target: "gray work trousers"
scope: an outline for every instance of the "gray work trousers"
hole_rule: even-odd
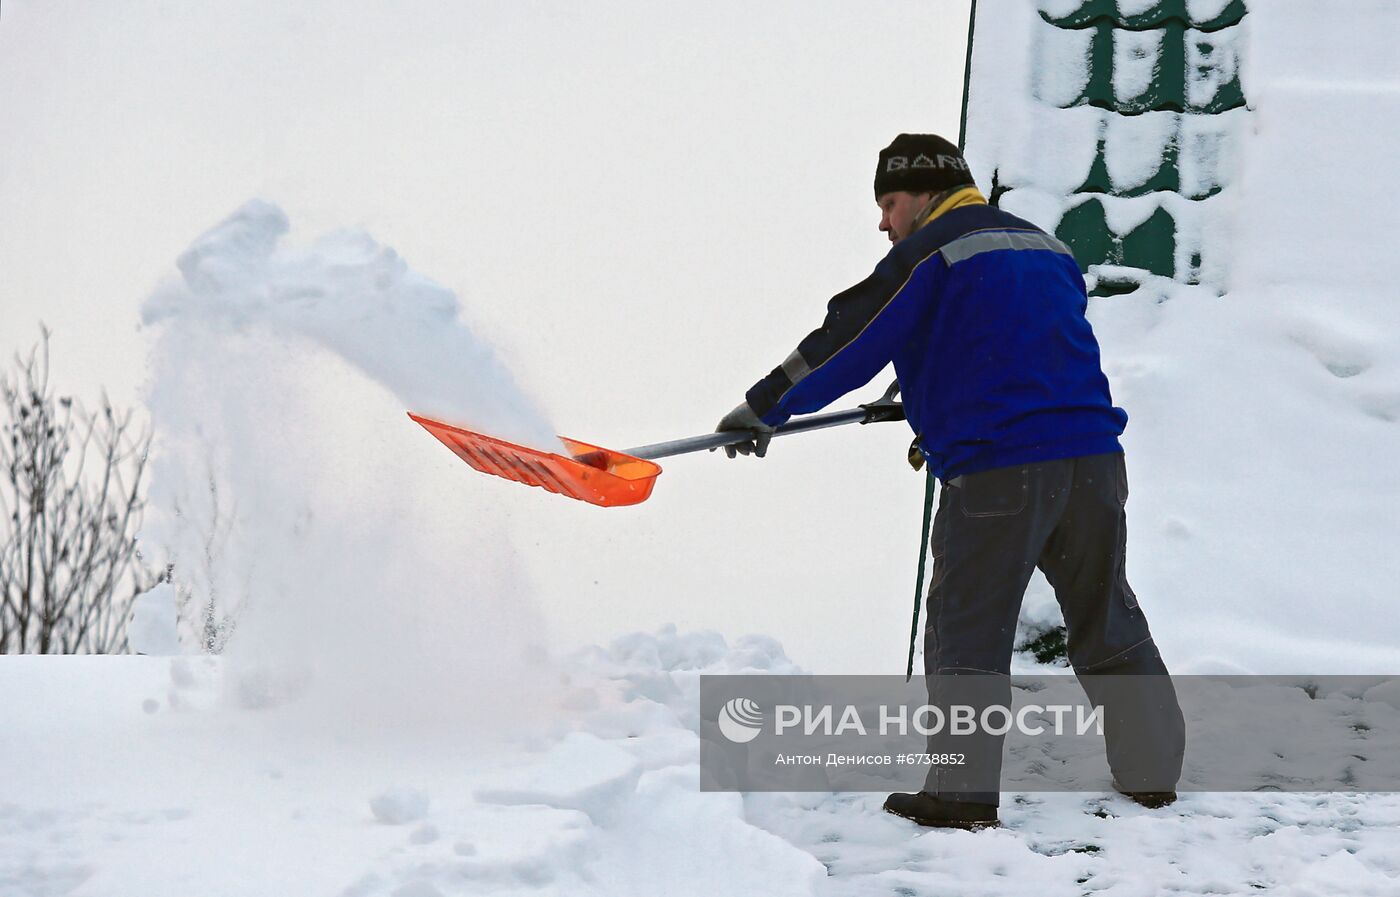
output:
[[[948,683],[966,682],[983,701],[1011,705],[1009,672],[1021,602],[1034,569],[1040,568],[1053,588],[1066,624],[1069,659],[1091,703],[1104,707],[1104,733],[1109,765],[1117,781],[1129,791],[1169,791],[1175,787],[1182,765],[1186,730],[1174,689],[1125,573],[1127,477],[1122,452],[1005,467],[956,477],[943,484],[930,542],[934,563],[928,598],[923,657],[932,704],[947,696]],[[945,799],[998,804],[1003,736],[980,735],[960,741],[957,750],[971,754],[968,767],[931,769],[924,789]],[[947,740],[930,738],[930,753],[950,751]]]

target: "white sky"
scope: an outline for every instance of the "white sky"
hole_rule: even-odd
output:
[[[450,287],[566,435],[620,447],[704,432],[819,321],[829,296],[866,275],[886,249],[871,191],[876,152],[901,130],[957,134],[969,2],[514,2],[85,2],[5,0],[0,8],[0,352],[31,345],[41,319],[54,329],[54,373],[62,388],[136,402],[145,362],[137,308],[191,239],[255,195],[284,207],[300,242],[339,225],[362,225],[419,271]],[[888,672],[902,668],[922,479],[901,470],[905,430],[811,436],[758,466],[728,466],[715,456],[676,462],[658,487],[678,496],[643,518],[579,507],[552,519],[609,521],[611,545],[647,530],[651,565],[633,568],[582,540],[560,549],[558,563],[527,559],[557,628],[556,643],[569,644],[666,622],[775,634],[798,660],[823,671]],[[586,577],[600,588],[592,608],[550,607],[551,596]],[[811,597],[817,588],[832,599],[820,615],[784,599]],[[734,556],[749,560],[696,581],[697,564],[721,565]],[[829,563],[833,527],[845,524],[840,563]],[[681,579],[690,590],[671,598],[656,589]],[[562,500],[530,494],[521,503]]]
[[[727,338],[752,342],[731,360],[753,359],[732,374],[735,389],[755,378],[812,318],[793,320],[787,308],[808,308],[864,273],[883,250],[869,189],[875,152],[899,129],[957,132],[967,3],[545,3],[353,2],[97,3],[4,0],[0,13],[0,293],[7,349],[30,342],[41,317],[55,329],[58,373],[79,388],[96,382],[120,392],[140,379],[143,347],[136,333],[136,307],[192,238],[254,195],[281,204],[303,238],[346,223],[363,225],[417,268],[459,292],[468,308],[498,328],[500,341],[521,351],[582,309],[665,346],[672,363],[687,364],[674,337],[709,321]],[[646,362],[615,366],[624,382],[655,372]],[[533,369],[519,373],[546,386],[551,372]]]

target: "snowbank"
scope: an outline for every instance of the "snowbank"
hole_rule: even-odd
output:
[[[1400,479],[1387,460],[1400,453],[1400,306],[1393,300],[1400,259],[1388,246],[1400,208],[1386,198],[1400,192],[1400,175],[1390,160],[1400,114],[1400,72],[1391,45],[1400,27],[1400,10],[1379,1],[1339,6],[1310,0],[1250,3],[1242,24],[1186,41],[1189,48],[1210,37],[1214,64],[1188,67],[1188,101],[1200,104],[1238,73],[1249,106],[1214,116],[1158,112],[1122,116],[1087,105],[1063,110],[1085,89],[1091,29],[1052,29],[1040,14],[1065,15],[1084,5],[1070,0],[989,0],[978,4],[979,28],[973,61],[974,101],[969,111],[969,157],[981,183],[998,171],[1006,208],[1053,230],[1087,179],[1100,146],[1114,191],[1131,193],[1153,174],[1172,138],[1181,152],[1181,196],[1165,192],[1103,199],[1111,230],[1125,234],[1162,206],[1177,218],[1177,271],[1187,255],[1201,252],[1200,287],[1151,276],[1136,293],[1091,301],[1090,311],[1115,399],[1131,416],[1124,438],[1131,482],[1129,572],[1173,671],[1388,672],[1400,671],[1400,620],[1379,610],[1394,602],[1400,559],[1389,546],[1400,538]],[[1114,95],[1121,99],[1144,90],[1163,31],[1120,32],[1114,48]],[[1022,624],[1040,628],[1059,615],[1047,585],[1037,576]],[[1224,3],[1187,4],[1196,22],[1219,15]],[[1119,3],[1124,14],[1146,13],[1153,3]]]
[[[1006,828],[977,834],[921,830],[880,810],[883,794],[731,794],[700,791],[693,691],[701,674],[767,670],[796,672],[771,638],[725,641],[712,633],[664,631],[628,635],[560,662],[561,684],[546,724],[490,749],[456,737],[451,723],[413,731],[370,718],[354,733],[287,726],[288,715],[305,709],[296,699],[272,709],[248,709],[220,688],[226,665],[216,658],[11,657],[0,669],[3,756],[21,759],[25,773],[8,781],[0,809],[0,893],[188,895],[338,894],[347,897],[449,897],[453,895],[735,895],[856,895],[883,893],[1106,895],[1112,897],[1158,893],[1390,895],[1400,886],[1400,869],[1391,846],[1400,806],[1395,796],[1187,794],[1170,810],[1151,812],[1109,794],[1008,795],[1001,812]]]

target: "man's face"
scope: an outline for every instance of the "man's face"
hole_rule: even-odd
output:
[[[910,235],[914,229],[915,219],[931,197],[931,193],[912,193],[904,191],[894,191],[881,195],[876,201],[882,213],[878,230],[887,234],[891,243],[896,243]]]

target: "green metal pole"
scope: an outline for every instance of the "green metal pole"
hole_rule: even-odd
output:
[[[965,150],[966,135],[974,36],[975,30],[977,0],[972,0],[970,8],[966,56],[959,137],[958,144],[960,148]]]
[[[926,485],[921,540],[921,552],[919,557],[906,677],[906,682],[912,678],[914,657],[918,636],[918,626],[920,618],[926,560],[930,549],[930,527],[934,509],[934,498],[937,492],[937,480],[929,470],[926,474]],[[965,149],[968,104],[969,100],[971,67],[976,14],[976,0],[972,0],[969,15],[969,24],[960,127],[958,144],[961,149]]]

